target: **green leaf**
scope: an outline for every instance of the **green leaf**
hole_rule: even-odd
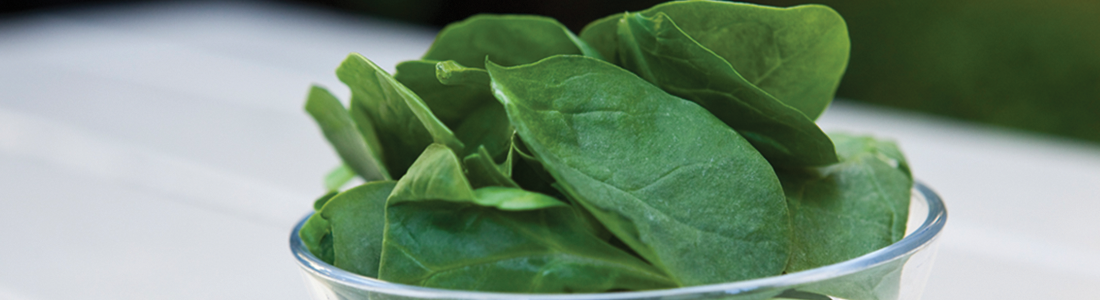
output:
[[[440,144],[430,144],[422,153],[408,170],[408,174],[400,179],[389,201],[393,202],[427,200],[440,200],[460,202],[469,202],[474,201],[475,197],[472,186],[464,175],[464,171],[454,151]]]
[[[334,256],[330,223],[319,215],[319,213],[314,213],[305,223],[298,233],[303,243],[312,254],[322,261],[332,264],[334,260]],[[326,195],[317,200],[327,200],[331,198]]]
[[[325,186],[328,191],[338,191],[346,184],[353,179],[356,174],[346,164],[342,164],[330,171],[326,176],[324,182]]]
[[[352,188],[333,197],[323,206],[319,213],[314,215],[308,222],[319,216],[328,226],[331,239],[332,259],[329,263],[341,269],[366,276],[377,277],[379,268],[385,222],[385,210],[386,200],[395,185],[395,181],[374,181]]]
[[[618,23],[624,13],[618,13],[594,21],[586,25],[579,34],[580,38],[585,41],[595,50],[600,53],[604,60],[617,65],[621,65],[618,56],[618,40],[617,31]]]
[[[320,211],[325,204],[333,197],[339,193],[338,191],[329,191],[328,193],[320,197],[314,201],[313,207],[315,212],[316,212]]]
[[[534,157],[526,147],[519,135],[514,133],[511,140],[512,144],[511,152],[519,159],[513,165],[512,178],[519,186],[527,190],[537,191],[543,193],[552,194],[552,192],[560,192],[551,186],[555,180],[546,170],[538,159]]]
[[[499,158],[505,156],[511,147],[511,139],[514,129],[508,119],[503,106],[498,102],[493,101],[471,112],[455,130],[455,135],[469,147],[461,155],[468,155],[477,152],[477,147],[485,147],[491,158]]]
[[[518,188],[519,186],[516,182],[511,179],[512,163],[512,156],[510,151],[504,164],[498,165],[493,161],[491,156],[484,147],[478,147],[478,152],[469,155],[462,160],[466,168],[468,178],[473,187],[477,188],[490,186],[511,187]]]
[[[441,121],[454,131],[454,135],[464,144],[465,150],[459,154],[464,156],[476,153],[478,147],[484,145],[494,158],[502,156],[509,150],[510,137],[514,131],[508,121],[502,106],[492,97],[488,75],[484,69],[469,68],[452,61],[435,62],[431,61],[407,61],[398,65],[398,72],[395,78],[404,83],[408,84],[410,88],[423,98],[432,112],[439,116]]]
[[[526,198],[516,199],[519,203],[510,204],[499,197],[483,197],[492,195],[479,195],[464,174],[463,170],[458,158],[452,150],[442,145],[432,144],[427,148],[410,168],[406,176],[399,180],[396,188],[388,201],[394,204],[407,201],[440,200],[474,204],[508,210],[508,207],[530,207],[530,203],[539,203],[550,206],[563,203],[549,196],[525,196]],[[522,194],[511,194],[511,196],[519,196]],[[525,193],[534,193],[517,189]],[[548,197],[552,202],[546,201]]]
[[[848,260],[885,247],[899,240],[904,236],[913,181],[908,171],[907,163],[893,143],[868,137],[859,137],[842,134],[831,134],[842,162],[828,166],[803,170],[780,170],[779,176],[784,188],[795,229],[794,248],[787,272],[795,272]]]
[[[556,54],[583,54],[582,48],[587,46],[577,44],[578,39],[563,25],[552,18],[528,15],[492,15],[482,14],[448,25],[437,35],[435,40],[422,59],[442,61],[453,60],[464,66],[479,68],[484,68],[484,63],[487,56],[498,64],[515,65],[530,63]]]
[[[387,222],[379,279],[393,282],[431,287],[485,291],[535,293],[598,292],[614,290],[634,290],[674,287],[673,283],[657,269],[590,234],[580,221],[572,208],[550,197],[512,188],[488,187],[473,192],[463,178],[448,178],[461,175],[449,171],[461,169],[452,150],[434,144],[426,150],[397,185],[386,208]]]
[[[698,103],[745,137],[774,165],[788,167],[826,165],[837,161],[832,143],[814,122],[797,110],[784,104],[743,78],[726,60],[698,43],[685,33],[663,12],[649,18],[636,12],[625,15],[618,26],[620,59],[626,69],[630,70],[672,94]]]
[[[473,80],[468,80],[464,82],[457,80],[451,84],[444,84],[437,76],[437,67],[441,62],[432,60],[402,61],[396,68],[395,79],[403,84],[418,95],[437,117],[442,122],[450,128],[455,128],[473,111],[487,104],[492,104],[496,101],[492,98],[491,91],[488,86],[488,77],[484,70],[480,70],[485,76],[483,83],[478,83]],[[474,79],[475,76],[461,75],[456,77]]]
[[[790,249],[790,225],[782,189],[770,165],[746,140],[697,104],[670,95],[631,73],[601,60],[577,56],[555,56],[534,64],[508,68],[490,64],[487,69],[492,77],[494,93],[507,109],[509,118],[528,147],[567,194],[576,199],[620,239],[648,261],[668,273],[682,286],[735,281],[779,274],[787,261]]]
[[[490,80],[487,72],[483,69],[465,67],[453,61],[444,61],[436,64],[436,77],[440,83],[449,86],[460,86],[475,87],[480,91],[477,95],[480,107],[469,111],[455,128],[455,135],[467,145],[466,151],[460,154],[465,156],[475,153],[479,147],[484,146],[493,159],[506,155],[510,148],[510,140],[514,130],[508,120],[502,106],[491,96]]]
[[[374,156],[348,112],[335,96],[325,89],[318,86],[312,86],[304,108],[314,119],[322,130],[326,138],[335,149],[346,165],[367,181],[388,180],[390,176],[385,168],[381,165],[378,157]]]
[[[491,96],[491,91],[488,87],[490,80],[487,71],[481,68],[472,68],[466,67],[452,60],[437,62],[435,68],[435,75],[438,82],[444,85],[455,86],[469,86],[478,87],[486,95]]]
[[[381,163],[380,167],[385,168],[386,157],[383,152],[383,148],[377,132],[374,127],[374,122],[370,119],[368,110],[364,108],[362,103],[351,101],[348,108],[348,112],[372,154]]]
[[[658,5],[641,13],[647,16],[653,16],[663,12],[676,21],[676,25],[695,41],[729,62],[735,70],[749,82],[765,91],[784,103],[797,109],[811,119],[816,119],[825,109],[832,100],[848,63],[850,44],[846,26],[842,17],[831,8],[821,5],[803,5],[785,8],[721,1],[676,1]]]
[[[414,93],[372,62],[353,52],[341,65],[336,72],[339,79],[350,87],[352,107],[359,110],[365,122],[369,122],[376,130],[384,154],[385,164],[392,178],[399,178],[420,152],[429,144],[433,142],[443,144],[458,150],[463,149],[463,145],[446,126],[435,117],[424,102]]]
[[[833,296],[837,298],[809,298],[812,299],[882,300],[898,300],[901,281],[901,273],[904,265],[913,254],[907,254],[902,257],[850,274],[799,286],[797,290]]]
[[[527,191],[518,188],[502,187],[494,187],[493,186],[480,188],[475,190],[476,203],[483,206],[488,206],[495,207],[501,210],[515,211],[532,210],[553,207],[568,207],[569,205],[562,201],[543,194]]]

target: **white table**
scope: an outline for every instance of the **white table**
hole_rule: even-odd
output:
[[[348,92],[332,71],[349,52],[359,52],[390,70],[399,61],[418,57],[431,42],[435,30],[277,4],[231,3],[137,5],[34,13],[0,20],[0,246],[0,299],[306,299],[304,287],[286,244],[292,224],[310,209],[311,200],[323,192],[321,178],[338,160],[301,107],[309,84],[321,83],[346,100]],[[1100,227],[1093,216],[1100,210],[1100,146],[1026,134],[838,100],[819,121],[823,127],[896,138],[908,155],[915,175],[937,190],[946,201],[951,215],[924,299],[1092,299],[1100,296],[1090,289],[1100,282]]]

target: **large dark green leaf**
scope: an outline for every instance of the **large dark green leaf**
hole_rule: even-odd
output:
[[[719,1],[679,1],[658,5],[643,12],[649,17],[661,11],[670,16],[682,30],[699,43],[725,59],[748,81],[766,91],[784,103],[797,109],[811,119],[816,119],[831,102],[848,63],[850,44],[846,25],[842,17],[831,8],[821,5],[803,5],[785,8]]]
[[[352,53],[339,67],[336,72],[339,79],[349,86],[352,95],[351,99],[354,119],[356,113],[361,114],[355,121],[369,122],[376,131],[382,148],[384,163],[392,178],[399,178],[422,150],[432,142],[444,144],[457,150],[463,149],[463,145],[446,126],[437,119],[426,105],[418,96],[379,67],[359,54]]]
[[[816,119],[832,100],[848,62],[850,45],[846,25],[840,15],[830,8],[822,5],[804,5],[787,8],[781,8],[722,1],[676,1],[658,5],[640,12],[649,17],[665,12],[691,38],[727,61],[749,82],[761,88],[784,103],[797,109],[811,119]],[[618,64],[618,41],[616,26],[623,14],[619,13],[589,23],[579,36],[611,60]]]
[[[912,181],[906,161],[893,143],[874,139],[870,137],[858,137],[841,134],[830,135],[836,143],[841,162],[830,166],[801,170],[780,170],[779,176],[783,184],[795,229],[794,249],[787,271],[794,272],[848,260],[887,246],[901,239],[905,233]]]
[[[380,162],[380,158],[374,155],[348,112],[336,97],[324,88],[317,86],[312,86],[305,107],[306,111],[312,116],[319,126],[327,139],[347,166],[366,181],[383,180],[390,180],[390,175]],[[365,134],[375,134],[371,132]]]
[[[591,54],[597,52],[593,50],[586,51],[581,48],[588,48],[563,25],[551,18],[526,15],[483,15],[474,16],[460,22],[450,24],[439,33],[423,59],[440,61],[453,60],[464,66],[479,68],[484,68],[484,63],[487,56],[495,62],[505,65],[516,65],[530,63],[557,54]]]
[[[488,291],[538,293],[593,292],[627,289],[633,290],[672,287],[673,283],[657,269],[591,235],[579,220],[573,208],[551,197],[514,188],[491,187],[473,190],[462,176],[461,167],[453,151],[441,145],[429,146],[400,181],[388,201],[386,231],[379,278],[388,281],[432,287]]]
[[[745,137],[773,164],[780,166],[813,166],[830,164],[837,160],[831,141],[810,119],[797,110],[782,103],[741,76],[726,60],[698,43],[678,28],[670,18],[662,12],[650,17],[637,13],[628,13],[618,25],[620,59],[624,67],[672,94],[697,102]]]
[[[385,222],[385,208],[386,200],[395,185],[395,181],[374,181],[361,185],[338,194],[327,201],[318,213],[313,216],[310,221],[319,216],[328,224],[331,237],[332,264],[338,268],[366,276],[377,277],[379,266]]]
[[[790,224],[781,186],[768,162],[743,138],[699,105],[670,95],[631,73],[601,60],[577,56],[556,56],[533,64],[509,68],[490,64],[487,69],[492,77],[494,93],[507,109],[509,117],[527,146],[566,192],[583,205],[619,238],[651,263],[666,271],[681,285],[693,285],[741,280],[779,274],[786,264],[790,249]]]

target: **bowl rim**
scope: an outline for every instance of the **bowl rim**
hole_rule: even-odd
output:
[[[300,267],[311,275],[363,290],[385,294],[426,299],[521,299],[544,300],[623,299],[654,298],[674,296],[708,294],[737,294],[768,290],[772,288],[800,285],[839,277],[877,266],[901,257],[907,256],[929,246],[938,237],[946,222],[947,211],[940,197],[932,190],[920,181],[915,181],[912,190],[925,199],[928,209],[928,214],[920,226],[900,241],[878,250],[849,260],[829,265],[787,274],[741,281],[657,290],[606,293],[544,294],[504,293],[440,289],[408,285],[388,282],[343,270],[322,261],[309,252],[297,233],[314,212],[307,213],[294,227],[290,235],[290,248]]]

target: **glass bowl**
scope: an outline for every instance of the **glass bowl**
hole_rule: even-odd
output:
[[[660,299],[717,299],[740,300],[786,299],[821,300],[839,299],[854,300],[915,300],[920,298],[929,274],[937,249],[937,239],[946,221],[946,210],[939,196],[919,181],[913,187],[906,237],[892,245],[847,261],[799,272],[744,281],[661,290],[588,294],[514,294],[436,289],[387,282],[344,271],[322,261],[310,253],[297,234],[309,216],[304,217],[293,229],[290,239],[290,248],[302,270],[312,298],[317,300],[416,299],[466,299],[599,300]]]

